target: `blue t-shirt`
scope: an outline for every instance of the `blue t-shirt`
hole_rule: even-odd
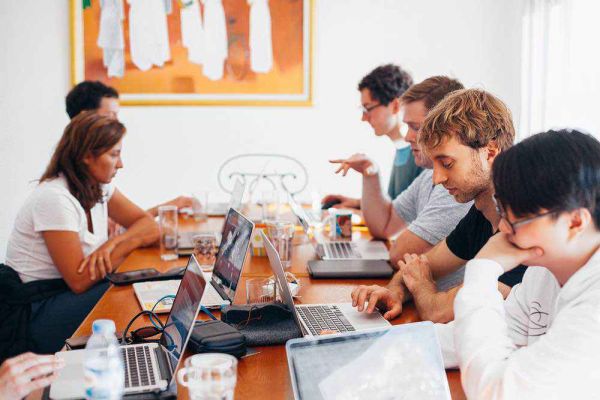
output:
[[[409,186],[414,180],[421,173],[423,169],[415,164],[414,156],[409,145],[397,149],[390,178],[388,190],[388,194],[392,200],[394,199]]]

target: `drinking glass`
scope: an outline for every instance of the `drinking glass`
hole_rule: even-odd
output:
[[[271,220],[275,220],[279,215],[279,210],[280,206],[279,201],[279,192],[272,190],[274,191],[265,191],[261,192],[261,197],[262,215],[263,221]]]
[[[275,280],[268,278],[254,278],[246,280],[246,304],[266,303],[275,301],[276,295],[276,289]]]
[[[192,194],[192,209],[194,220],[199,222],[208,221],[208,213],[209,191],[205,190],[201,190]]]
[[[288,268],[291,266],[292,258],[292,243],[295,230],[295,224],[288,221],[275,221],[269,220],[265,222],[266,226],[266,232],[267,236],[277,251],[279,255],[283,268]]]
[[[203,272],[211,272],[215,262],[221,236],[213,232],[203,232],[192,236],[193,252]]]
[[[237,359],[231,355],[219,353],[205,353],[191,356],[185,360],[184,367],[178,371],[177,376],[179,383],[188,388],[189,394],[189,398],[193,400],[234,400],[234,391],[237,379]]]
[[[162,260],[167,261],[177,260],[178,256],[178,210],[176,206],[172,205],[167,205],[158,207],[160,236],[160,256]]]

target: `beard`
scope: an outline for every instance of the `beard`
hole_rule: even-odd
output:
[[[472,201],[489,188],[491,183],[491,171],[488,169],[484,169],[481,162],[478,158],[476,153],[475,153],[470,165],[471,175],[466,178],[461,186],[463,189],[458,190],[454,197],[457,202],[462,203],[466,203]]]

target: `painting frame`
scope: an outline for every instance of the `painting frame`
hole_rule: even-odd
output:
[[[217,94],[145,93],[120,93],[120,101],[122,105],[129,106],[265,106],[270,107],[277,106],[308,107],[313,105],[314,45],[315,0],[302,0],[303,13],[302,26],[302,67],[302,94]],[[69,5],[70,11],[70,83],[74,86],[85,79],[85,73],[84,22],[82,0],[71,0]]]

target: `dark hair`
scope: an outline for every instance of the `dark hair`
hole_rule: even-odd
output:
[[[422,100],[427,111],[429,111],[435,107],[440,101],[450,93],[465,88],[458,80],[450,78],[446,76],[433,76],[419,83],[413,85],[402,95],[401,100],[405,103],[410,103]]]
[[[81,112],[87,110],[95,110],[99,108],[102,98],[106,97],[111,98],[118,98],[119,96],[118,92],[113,88],[105,85],[99,81],[83,81],[75,86],[66,96],[66,111],[70,118],[73,118]]]
[[[493,162],[493,180],[497,196],[502,205],[509,208],[517,218],[537,213],[542,209],[557,211],[567,211],[583,207],[591,212],[596,228],[600,227],[600,208],[596,207],[600,199],[600,142],[590,135],[576,130],[551,130],[530,137],[503,152]]]
[[[392,64],[388,64],[377,67],[362,79],[358,86],[358,90],[369,89],[371,97],[375,100],[386,106],[396,98],[400,98],[409,87],[413,84],[413,80],[409,73],[405,71],[399,66]]]
[[[70,193],[77,199],[85,210],[89,210],[97,203],[102,201],[102,191],[100,185],[91,175],[83,159],[90,154],[96,158],[109,150],[118,143],[126,132],[124,125],[117,120],[108,116],[100,115],[93,111],[84,111],[71,120],[58,143],[49,164],[41,178],[40,182],[56,178],[62,173],[67,180]]]

